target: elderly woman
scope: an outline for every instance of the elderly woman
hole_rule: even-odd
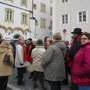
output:
[[[79,88],[79,90],[90,90],[90,33],[85,32],[85,33],[82,34],[81,41],[82,45],[81,43],[81,48],[80,49],[76,54],[74,58],[74,61],[73,62],[71,74],[72,78],[72,82],[78,84]]]
[[[8,41],[3,41],[0,46],[0,90],[6,90],[7,86],[8,78],[11,74],[12,76],[12,68],[13,70],[12,65],[8,65],[3,62],[4,57],[7,53],[9,55],[11,63],[13,64],[14,62],[13,56],[10,44],[9,45]]]

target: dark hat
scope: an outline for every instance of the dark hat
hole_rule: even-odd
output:
[[[82,29],[80,28],[75,28],[73,32],[70,33],[74,34],[82,34]]]
[[[37,41],[37,45],[42,46],[43,44],[43,40],[39,39]]]
[[[27,39],[32,42],[32,38]]]

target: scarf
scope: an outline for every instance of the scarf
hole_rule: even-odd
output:
[[[18,41],[18,42],[23,48],[23,56],[24,60],[23,58],[24,61],[28,61],[28,59],[25,46],[24,45],[22,42]]]

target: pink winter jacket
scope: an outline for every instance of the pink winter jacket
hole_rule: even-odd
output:
[[[80,49],[76,54],[74,58],[71,72],[71,78],[72,82],[78,84],[79,85],[90,86],[90,42],[87,43],[83,45],[82,44]]]

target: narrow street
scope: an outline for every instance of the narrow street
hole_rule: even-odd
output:
[[[37,82],[38,87],[35,89],[32,88],[32,79],[27,78],[30,76],[30,73],[28,72],[25,73],[24,76],[25,85],[23,86],[18,86],[17,83],[17,77],[16,79],[17,72],[15,67],[14,70],[13,75],[9,77],[8,88],[7,90],[40,90],[40,87],[38,81]],[[70,75],[69,77],[69,85],[65,86],[64,87],[63,85],[61,90],[70,90]],[[50,89],[49,85],[47,81],[45,81],[45,88],[46,86],[47,90],[51,90]]]

